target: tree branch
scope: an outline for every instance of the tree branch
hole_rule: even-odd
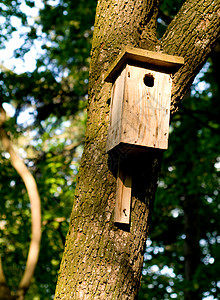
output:
[[[216,82],[218,87],[218,91],[220,92],[220,78],[219,74],[220,64],[220,41],[219,39],[215,47],[211,53],[211,56],[210,54],[213,64],[213,72],[214,78]]]
[[[17,295],[17,299],[22,300],[29,286],[35,270],[38,259],[40,249],[41,233],[41,210],[40,197],[38,191],[37,185],[34,178],[21,159],[17,155],[3,127],[4,123],[6,119],[6,113],[2,107],[0,107],[0,139],[2,143],[3,148],[10,154],[11,162],[13,166],[22,179],[24,183],[27,190],[30,201],[31,206],[32,226],[32,234],[28,256],[25,271],[18,288]]]
[[[2,265],[2,261],[1,256],[0,254],[0,286],[2,284],[6,284],[6,280],[3,269]]]
[[[6,299],[8,300],[13,299],[11,295],[9,287],[8,288],[4,272],[3,270],[2,261],[1,254],[0,257],[0,299],[2,300],[6,300]]]
[[[170,24],[161,40],[164,52],[173,55],[183,56],[185,60],[184,66],[175,74],[173,82],[172,98],[171,107],[173,112],[177,110],[179,103],[183,98],[201,67],[207,59],[218,40],[220,36],[220,4],[219,0],[200,0],[195,2],[194,0],[186,0],[182,7],[176,16]]]
[[[181,107],[181,108],[185,115],[186,115],[186,114],[199,123],[204,127],[208,128],[209,129],[215,133],[219,134],[220,133],[220,129],[219,128],[215,128],[211,126],[206,122],[205,122],[195,115],[195,114],[197,111],[196,112],[192,110],[190,110],[184,107]]]

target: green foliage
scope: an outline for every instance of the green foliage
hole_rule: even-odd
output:
[[[12,33],[16,31],[16,29],[14,25],[13,27],[14,22],[12,21],[19,20],[21,24],[21,25],[26,26],[27,24],[27,17],[25,13],[21,9],[20,5],[22,1],[16,0],[12,1],[6,0],[2,0],[0,4],[0,13],[1,17],[0,28],[0,49],[4,48],[5,47],[5,43],[11,37]],[[26,1],[26,5],[30,7],[32,7],[34,3],[32,2],[34,1]]]
[[[220,282],[215,273],[220,267],[218,254],[219,248],[219,182],[219,144],[218,134],[220,130],[218,117],[220,110],[218,101],[219,95],[213,76],[212,65],[192,89],[191,96],[184,100],[181,110],[174,117],[171,124],[171,133],[169,139],[169,148],[165,153],[150,231],[150,238],[146,249],[141,291],[138,299],[184,299],[184,290],[191,289],[198,292],[200,299],[206,296],[212,296],[216,300],[220,295]],[[184,263],[186,259],[184,250],[186,237],[185,226],[186,220],[190,215],[197,200],[196,214],[199,218],[197,231],[199,235],[200,256],[198,265],[190,282],[185,280],[185,268]],[[187,198],[191,199],[190,212],[185,203]],[[191,237],[195,239],[196,235]]]
[[[87,100],[88,76],[91,44],[96,4],[96,0],[78,1],[65,0],[53,1],[43,1],[39,14],[33,23],[29,22],[22,5],[26,5],[31,8],[35,6],[35,1],[15,1],[2,0],[0,6],[1,17],[0,28],[0,47],[4,48],[6,41],[10,39],[17,29],[14,25],[13,18],[24,27],[20,34],[24,40],[23,45],[15,51],[15,56],[22,59],[37,42],[42,50],[37,59],[35,71],[18,74],[1,67],[0,76],[0,102],[10,104],[15,110],[13,117],[6,121],[5,127],[16,146],[16,150],[23,149],[20,153],[36,178],[42,202],[42,215],[43,233],[39,262],[31,285],[25,299],[51,299],[54,293],[58,270],[64,246],[73,199],[79,162],[82,151],[86,117],[85,108]],[[214,79],[211,66],[200,81],[206,82],[206,89],[202,91],[198,88],[198,81],[191,92],[191,96],[185,99],[181,110],[172,120],[168,151],[166,151],[153,215],[150,236],[145,255],[142,284],[139,299],[184,299],[184,288],[197,289],[204,297],[209,294],[219,298],[219,284],[216,277],[219,269],[219,236],[217,231],[219,217],[218,190],[219,184],[216,166],[219,153],[219,143],[217,133],[219,133],[219,93]],[[11,166],[7,154],[1,151],[0,166],[0,195],[1,201],[0,224],[1,253],[6,276],[11,289],[15,290],[24,270],[30,239],[30,206],[23,182]],[[198,213],[199,217],[201,262],[196,271],[190,286],[184,279],[184,245],[185,241],[184,224],[184,200],[186,196],[196,196],[199,200]],[[158,22],[158,35],[160,38],[184,1],[161,1]],[[30,110],[30,122],[21,122],[22,114]]]
[[[87,93],[88,83],[89,61],[96,3],[95,0],[75,2],[71,1],[43,2],[43,8],[39,10],[39,16],[35,21],[33,25],[27,24],[27,19],[20,23],[25,26],[22,35],[24,41],[23,45],[15,50],[15,56],[22,58],[36,43],[40,44],[43,50],[36,63],[36,68],[34,72],[30,72],[19,75],[3,69],[0,76],[1,101],[11,103],[13,100],[16,110],[16,117],[18,117],[20,112],[30,106],[34,106],[35,112],[34,116],[36,119],[35,127],[39,121],[44,120],[51,114],[61,118],[63,115],[70,116],[77,112],[79,108],[79,101],[84,100]],[[11,38],[11,30],[7,25],[5,37]],[[13,12],[6,10],[5,14],[9,20]],[[21,10],[20,2],[16,3],[17,11]],[[31,6],[32,1],[22,1],[27,5]]]
[[[82,152],[86,119],[86,111],[89,59],[95,12],[96,1],[55,1],[42,1],[43,5],[34,23],[29,21],[24,9],[24,5],[34,6],[35,1],[4,1],[0,6],[4,20],[0,32],[5,32],[4,36],[0,36],[1,47],[5,46],[5,41],[13,37],[13,32],[18,29],[22,35],[24,42],[22,46],[15,51],[15,57],[22,58],[38,42],[43,50],[36,63],[36,69],[32,72],[19,74],[2,67],[0,73],[0,81],[1,103],[7,103],[15,109],[14,116],[7,120],[5,127],[15,145],[16,151],[20,153],[36,179],[42,203],[42,240],[39,260],[31,286],[25,299],[51,299],[54,293],[58,270],[64,246],[73,200],[80,157]],[[11,290],[15,291],[23,274],[29,247],[31,227],[30,205],[23,182],[11,166],[7,154],[1,151],[0,177],[1,199],[0,227],[1,253],[5,274]],[[21,28],[13,27],[10,23],[15,16],[18,25],[20,21]],[[25,122],[23,118],[27,119],[28,110],[30,118]]]
[[[158,18],[157,31],[158,38],[161,38],[162,36],[165,32],[166,31],[167,27],[171,21],[177,13],[181,7],[184,2],[184,0],[179,0],[175,1],[171,0],[165,0],[160,2],[159,10],[158,14]]]
[[[34,148],[29,145],[25,152],[33,157],[25,160],[35,177],[37,182],[42,203],[42,239],[40,256],[33,282],[30,289],[25,299],[33,299],[33,295],[37,299],[51,299],[51,295],[54,294],[57,275],[65,241],[65,237],[68,229],[69,219],[72,207],[80,156],[82,151],[82,143],[84,134],[85,122],[85,114],[81,113],[72,120],[67,123],[64,132],[55,133],[57,129],[51,128],[49,133],[52,137],[42,138]],[[0,175],[1,201],[1,219],[0,223],[1,231],[1,252],[4,268],[8,283],[12,290],[16,288],[23,274],[30,240],[31,221],[29,200],[23,183],[18,175],[14,170],[3,152],[2,154]],[[64,140],[74,142],[74,149],[66,150],[66,144]],[[72,132],[66,132],[70,129],[78,128]],[[24,147],[26,145],[22,144],[18,146]],[[64,133],[69,137],[65,138]],[[47,126],[52,125],[48,122]]]

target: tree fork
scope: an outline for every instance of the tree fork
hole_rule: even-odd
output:
[[[210,13],[208,22],[210,26],[204,27],[201,16],[196,14],[196,7],[194,11],[196,20],[192,24],[192,28],[184,33],[179,37],[180,27],[186,25],[193,11],[192,1],[186,1],[176,18],[171,23],[160,43],[156,38],[156,20],[158,8],[158,1],[129,0],[123,1],[107,1],[99,0],[97,6],[95,26],[91,55],[89,94],[88,119],[84,151],[78,178],[78,182],[65,249],[60,269],[56,292],[55,299],[135,299],[139,288],[145,245],[149,223],[149,213],[152,209],[155,194],[158,172],[162,158],[161,151],[149,152],[148,156],[140,156],[134,160],[129,160],[133,173],[131,223],[129,228],[114,226],[114,213],[116,184],[115,167],[118,156],[108,157],[105,148],[109,116],[109,107],[111,88],[111,84],[104,83],[104,75],[110,64],[125,45],[157,51],[162,50],[168,54],[184,56],[188,63],[174,76],[172,104],[175,111],[178,107],[179,100],[183,98],[193,79],[214,45],[219,35],[219,1],[198,1],[206,3],[206,11],[211,4],[215,14]],[[199,41],[192,38],[198,29],[199,23],[204,32],[201,36]],[[209,44],[204,51],[206,31],[213,36],[209,40]],[[189,64],[195,54],[201,50],[203,54],[193,60],[194,64]],[[188,46],[184,43],[184,39],[187,40]],[[179,19],[183,23],[178,25]]]

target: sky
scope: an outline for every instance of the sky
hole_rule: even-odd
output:
[[[11,24],[18,30],[12,33],[12,37],[5,45],[5,49],[0,50],[0,65],[2,65],[6,68],[14,71],[19,74],[26,72],[33,72],[36,67],[36,59],[39,55],[43,53],[40,41],[35,41],[34,45],[29,52],[24,55],[23,59],[17,58],[14,57],[14,50],[20,47],[24,43],[24,39],[20,38],[20,33],[28,33],[28,28],[22,27],[20,19],[16,17],[12,16],[11,19]],[[24,0],[20,7],[21,11],[25,13],[28,17],[28,23],[30,26],[33,25],[35,18],[37,18],[39,14],[39,9],[43,8],[43,4],[41,0],[35,0],[35,7],[31,8],[25,4]],[[33,112],[33,108],[29,108],[20,114],[17,120],[19,124],[26,122],[30,124],[33,120],[31,113]],[[9,116],[11,117],[15,114],[15,110],[12,105],[4,102],[3,106]],[[4,17],[0,17],[0,24],[4,22]]]
[[[34,47],[32,47],[28,53],[24,55],[23,60],[14,58],[13,52],[23,44],[24,40],[20,37],[20,33],[27,33],[29,28],[22,27],[20,19],[12,15],[11,20],[11,24],[18,30],[12,33],[12,39],[8,41],[5,45],[5,49],[0,50],[0,64],[3,64],[6,68],[10,69],[19,74],[28,71],[33,72],[36,67],[36,59],[39,54],[42,53],[41,47],[41,43],[38,41],[35,42]],[[35,7],[31,8],[29,6],[25,5],[25,1],[23,1],[20,7],[21,11],[25,13],[28,17],[28,24],[33,26],[34,19],[38,17],[39,9],[43,8],[43,4],[41,0],[35,0]],[[0,17],[0,23],[4,24],[4,17]]]

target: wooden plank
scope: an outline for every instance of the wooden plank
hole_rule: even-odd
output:
[[[131,199],[131,195],[132,177],[125,172],[119,165],[118,169],[117,180],[116,195],[115,216],[115,221],[116,223],[120,223],[129,224],[130,220],[130,213]]]
[[[121,125],[122,115],[123,107],[122,109],[124,96],[125,82],[126,70],[124,69],[118,77],[113,85],[112,90],[111,100],[110,117],[110,124],[108,130],[108,135],[106,145],[106,150],[107,152],[118,144],[120,143],[121,131]]]
[[[114,81],[118,74],[126,63],[126,62],[130,60],[131,61],[159,66],[165,68],[172,73],[177,71],[184,63],[184,57],[174,56],[158,52],[155,52],[139,48],[125,47],[123,51],[119,55],[109,68],[105,76],[105,81],[110,82],[114,82]]]
[[[124,143],[155,148],[164,149],[168,149],[169,120],[170,114],[170,104],[172,80],[169,74],[154,71],[127,65],[127,76],[126,87],[124,93],[124,97],[122,117],[122,126],[121,130],[120,141]],[[153,86],[146,86],[144,83],[145,76],[152,76],[153,80]]]

